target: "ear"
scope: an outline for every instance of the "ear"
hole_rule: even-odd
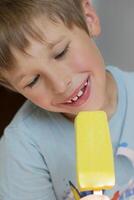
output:
[[[85,18],[88,29],[91,36],[97,36],[99,35],[101,31],[100,22],[98,17],[92,5],[91,0],[80,0],[82,1],[82,5]]]

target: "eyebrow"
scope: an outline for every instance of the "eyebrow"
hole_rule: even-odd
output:
[[[65,36],[61,36],[60,38],[55,41],[49,42],[47,42],[47,46],[51,49],[59,43],[63,41],[65,38]]]

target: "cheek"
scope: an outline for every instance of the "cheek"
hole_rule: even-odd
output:
[[[75,53],[71,55],[69,66],[76,72],[80,72],[87,71],[88,69],[88,67],[90,63],[90,61],[88,57],[90,56],[88,55],[83,55],[82,51],[80,54],[80,52],[76,54]]]
[[[45,93],[46,92],[44,92],[40,90],[37,91],[36,89],[36,92],[31,92],[33,91],[29,92],[28,92],[24,94],[23,95],[33,103],[38,106],[44,108],[45,108],[49,107],[50,103],[50,101],[47,94],[47,97]]]
[[[91,48],[77,48],[80,50],[75,50],[75,48],[70,57],[70,64],[71,68],[78,72],[79,70],[79,72],[82,71],[80,72],[91,70],[94,68],[94,71],[96,67],[104,66],[104,63],[102,58],[97,48],[93,47]]]
[[[51,106],[50,105],[46,99],[45,98],[45,97],[41,99],[39,98],[31,99],[32,102],[36,105],[44,109],[49,110]]]

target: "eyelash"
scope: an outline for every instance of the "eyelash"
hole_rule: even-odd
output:
[[[41,75],[37,75],[33,80],[32,82],[27,85],[27,87],[32,88],[37,82],[40,76]]]
[[[62,52],[56,56],[55,55],[55,59],[57,59],[57,60],[63,57],[64,55],[65,57],[65,55],[68,51],[69,47],[69,43]],[[27,87],[31,88],[35,85],[38,80],[40,76],[41,75],[37,75],[33,80],[32,82],[27,85]]]
[[[65,56],[66,52],[67,53],[69,49],[69,44],[68,44],[63,51],[56,56],[55,57],[56,60],[60,59]]]

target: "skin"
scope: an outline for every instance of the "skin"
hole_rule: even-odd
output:
[[[89,195],[80,199],[83,200],[109,200],[109,198],[107,196],[103,195]]]
[[[12,49],[17,61],[17,67],[14,67],[12,71],[4,73],[6,78],[16,90],[41,108],[46,109],[50,111],[63,113],[67,117],[72,120],[78,112],[86,110],[104,110],[110,118],[115,111],[117,102],[116,87],[115,82],[110,74],[105,71],[105,65],[102,57],[92,37],[94,36],[98,36],[100,32],[100,26],[98,17],[92,7],[88,2],[83,0],[83,6],[85,13],[86,22],[91,36],[83,30],[74,25],[71,30],[68,28],[61,22],[55,24],[44,18],[36,19],[35,22],[42,34],[44,41],[42,42],[37,41],[29,37],[30,45],[26,50],[28,55],[25,55],[15,49]],[[89,75],[90,79],[90,96],[88,100],[79,107],[75,107],[63,104],[66,100],[84,81]]]
[[[44,39],[44,42],[35,41],[33,38],[28,38],[31,45],[26,49],[27,55],[25,55],[15,49],[12,49],[17,61],[17,67],[10,71],[4,73],[5,78],[10,82],[13,88],[37,105],[42,108],[50,111],[62,113],[66,117],[73,121],[78,112],[86,110],[90,111],[93,110],[104,110],[107,114],[108,118],[110,119],[116,109],[117,101],[117,90],[115,82],[111,74],[105,71],[105,65],[102,57],[92,37],[100,35],[100,27],[99,20],[94,10],[91,5],[87,0],[83,0],[83,5],[87,26],[91,36],[81,29],[75,26],[71,30],[68,28],[61,22],[55,24],[48,20],[36,19],[36,24],[41,32]],[[90,96],[88,100],[80,106],[76,107],[62,104],[83,82],[89,75],[90,79]],[[82,200],[90,199],[89,200],[109,199],[107,197],[91,195],[86,197]],[[60,40],[60,42],[56,42]]]

